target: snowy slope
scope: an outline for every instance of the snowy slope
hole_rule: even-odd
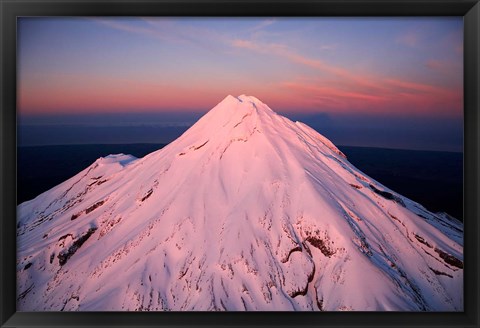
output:
[[[256,98],[247,96],[228,96],[180,137],[169,145],[140,159],[121,154],[101,158],[77,175],[34,199],[18,206],[17,303],[19,311],[70,310],[317,310],[323,311],[358,310],[463,311],[463,224],[447,215],[437,215],[380,184],[356,169],[330,141],[307,126],[278,115]]]

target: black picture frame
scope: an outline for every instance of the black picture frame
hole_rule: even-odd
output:
[[[480,114],[480,76],[479,72],[480,44],[480,5],[477,0],[371,0],[367,1],[359,0],[256,0],[139,0],[88,1],[68,0],[59,1],[45,0],[0,0],[1,41],[0,50],[1,61],[0,162],[0,236],[1,249],[0,278],[0,327],[84,327],[227,326],[259,326],[386,327],[479,327],[479,270],[479,210]],[[424,313],[402,312],[337,312],[317,313],[295,312],[228,312],[224,313],[198,312],[141,313],[123,312],[40,312],[16,312],[16,271],[16,83],[16,19],[20,16],[464,16],[464,209],[464,261],[465,265],[464,296],[465,305],[464,312],[434,312]]]

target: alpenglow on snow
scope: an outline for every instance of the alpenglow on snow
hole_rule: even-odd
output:
[[[446,214],[432,213],[419,204],[392,191],[355,168],[332,142],[304,124],[292,121],[276,113],[256,98],[243,95],[239,97],[228,96],[182,135],[164,148],[139,159],[129,155],[119,154],[101,158],[73,177],[33,199],[18,205],[17,232],[17,310],[22,311],[109,311],[215,310],[336,311],[342,310],[381,311],[463,311],[463,224]]]

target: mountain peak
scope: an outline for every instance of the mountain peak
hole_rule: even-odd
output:
[[[225,108],[231,110],[249,110],[253,109],[266,111],[273,112],[267,105],[257,98],[253,96],[250,96],[243,94],[237,97],[230,95],[226,97],[218,104],[214,108],[220,107]]]
[[[258,104],[265,105],[264,103],[257,98],[253,96],[250,96],[243,94],[236,98],[240,101],[243,102],[249,102],[256,105]]]
[[[230,95],[227,96],[219,103],[203,116],[187,133],[195,132],[199,138],[199,132],[204,138],[216,131],[236,131],[235,133],[245,129],[250,131],[256,127],[259,128],[262,122],[276,120],[277,114],[264,103],[255,97],[242,94],[237,97]]]

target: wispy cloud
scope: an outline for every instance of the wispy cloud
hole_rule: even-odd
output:
[[[382,111],[388,108],[394,108],[401,111],[414,111],[417,107],[425,111],[437,109],[441,111],[462,110],[461,89],[441,87],[427,83],[414,82],[393,76],[384,75],[380,72],[373,71],[367,72],[329,62],[318,52],[318,57],[308,56],[290,45],[286,39],[276,43],[271,35],[261,33],[277,22],[273,19],[266,19],[243,31],[244,37],[232,36],[233,32],[223,31],[181,23],[176,20],[165,18],[166,19],[143,18],[144,24],[131,24],[127,22],[105,19],[98,22],[111,28],[128,32],[145,35],[165,41],[187,43],[231,53],[245,51],[258,56],[260,60],[268,60],[269,55],[303,67],[308,69],[299,70],[296,77],[285,76],[284,82],[278,82],[281,89],[304,102],[304,106],[311,108],[329,107],[344,110],[351,110],[362,108],[378,111]],[[410,47],[418,47],[422,39],[422,34],[412,30],[399,35],[395,41]],[[450,69],[448,61],[432,59],[425,63],[427,68],[444,73],[448,70],[456,72],[458,68]],[[338,44],[326,44],[318,47],[319,50],[329,51],[337,49]],[[277,98],[287,102],[286,97],[276,95]]]
[[[125,21],[110,19],[100,19],[94,18],[94,20],[103,25],[114,29],[142,35],[163,41],[175,43],[185,43],[194,44],[199,47],[212,49],[221,44],[227,43],[228,38],[223,34],[212,29],[202,28],[195,26],[191,26],[187,24],[181,24],[176,20],[168,18],[163,18],[159,19],[153,18],[142,18],[141,22],[145,23],[141,26],[132,24]]]
[[[419,36],[417,32],[408,32],[406,33],[401,35],[396,39],[397,43],[398,43],[411,47],[416,47],[419,43]]]
[[[327,65],[322,61],[318,59],[310,58],[302,55],[294,51],[284,44],[274,43],[264,43],[256,41],[241,39],[235,39],[230,42],[232,47],[247,49],[261,54],[272,55],[282,57],[292,62],[307,66],[314,68],[332,72],[336,72],[335,68]]]
[[[345,68],[331,64],[317,58],[312,58],[301,54],[293,50],[285,44],[271,43],[263,43],[250,40],[235,39],[231,41],[231,45],[234,47],[246,49],[262,54],[271,55],[281,57],[291,62],[311,68],[331,75],[338,78],[342,78],[351,83],[359,86],[374,87],[375,83],[365,76],[361,77],[353,72]]]
[[[322,67],[327,70],[330,69],[319,60],[305,57],[293,51],[285,44],[263,42],[256,40],[259,32],[263,31],[267,27],[275,23],[276,19],[266,19],[246,30],[250,35],[251,39],[244,39],[234,38],[226,33],[223,33],[213,29],[205,28],[200,28],[197,26],[191,26],[187,24],[179,24],[174,19],[164,18],[160,19],[150,18],[144,18],[141,20],[147,24],[143,26],[133,25],[127,22],[109,19],[100,19],[94,18],[95,21],[108,27],[119,30],[151,37],[166,41],[175,42],[186,42],[203,47],[207,45],[225,46],[229,48],[242,48],[264,54],[271,54],[284,57],[291,61],[309,66],[318,68]],[[319,50],[335,50],[338,44],[326,44],[319,47]]]
[[[179,24],[177,20],[166,18],[157,19],[153,18],[144,18],[144,21],[148,23],[150,27],[157,31],[163,31],[167,33],[177,40],[180,40],[196,44],[202,44],[212,42],[225,42],[226,38],[224,34],[213,29],[190,25],[188,24]]]
[[[338,49],[338,44],[324,44],[326,45],[321,45],[319,48],[319,50],[328,51],[333,51]]]
[[[262,21],[248,30],[250,32],[256,32],[262,30],[271,25],[275,23],[276,21],[276,19],[267,19]]]
[[[435,110],[446,115],[453,110],[461,110],[462,103],[461,90],[445,88],[425,83],[412,82],[407,80],[357,71],[329,63],[321,59],[308,57],[297,52],[285,44],[271,43],[240,39],[235,39],[230,43],[233,47],[244,49],[260,54],[280,57],[291,62],[316,70],[322,73],[318,78],[312,78],[300,77],[292,81],[282,82],[280,87],[297,99],[306,99],[311,103],[303,105],[310,108],[328,108],[347,111],[362,109],[374,112],[382,112],[386,110],[393,109],[414,114],[419,114],[418,109],[422,111]],[[430,61],[427,65],[433,69],[447,69],[449,64],[439,61]],[[417,39],[408,39],[410,45],[416,44]]]
[[[461,63],[443,60],[433,59],[429,59],[425,64],[426,67],[434,71],[446,74],[457,73],[455,72],[459,71],[458,67]]]
[[[137,26],[130,24],[126,23],[122,21],[112,19],[96,18],[91,19],[95,21],[100,24],[113,29],[127,32],[151,37],[156,38],[167,41],[181,41],[166,32],[161,30],[155,30],[147,26],[143,27]]]
[[[328,81],[318,78],[311,79],[302,78],[281,83],[280,87],[285,93],[290,93],[292,98],[307,99],[310,103],[305,105],[310,108],[319,108],[349,112],[359,110],[372,113],[379,113],[394,112],[412,115],[418,115],[433,111],[440,115],[451,115],[453,110],[457,111],[461,109],[462,103],[461,90],[456,90],[420,83],[390,78],[381,78],[370,81],[370,87],[353,84],[345,79],[333,81]]]

